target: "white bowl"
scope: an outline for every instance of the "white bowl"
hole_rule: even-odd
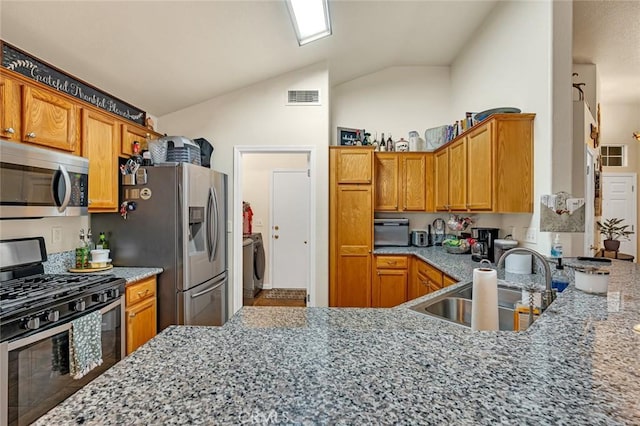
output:
[[[106,262],[109,258],[110,249],[97,249],[95,250],[91,250],[91,258],[93,262]]]
[[[584,268],[575,270],[575,284],[576,288],[587,293],[606,294],[608,289],[609,271],[600,269],[594,269]]]

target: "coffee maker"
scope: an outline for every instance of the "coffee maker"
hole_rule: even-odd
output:
[[[472,258],[473,261],[479,262],[484,259],[486,259],[493,263],[495,260],[495,246],[494,241],[498,238],[499,228],[471,228],[471,235],[476,241],[471,248]]]

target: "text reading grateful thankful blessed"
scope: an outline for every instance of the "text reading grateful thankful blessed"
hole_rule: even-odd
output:
[[[2,47],[2,67],[11,70],[76,98],[92,104],[99,108],[117,115],[133,122],[143,125],[145,124],[145,112],[138,109],[118,99],[76,80],[72,77],[44,64],[36,59],[23,52],[18,50],[3,42]]]

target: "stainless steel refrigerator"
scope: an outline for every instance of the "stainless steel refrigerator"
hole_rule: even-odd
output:
[[[227,175],[188,162],[154,167],[141,167],[146,173],[146,184],[137,179],[137,185],[121,185],[121,201],[135,202],[135,210],[128,213],[126,220],[119,214],[92,214],[91,227],[94,234],[104,232],[108,235],[113,263],[118,266],[162,267],[164,271],[158,277],[158,329],[162,330],[170,325],[223,325],[227,319],[228,266],[227,261]],[[139,179],[144,172],[138,171]]]

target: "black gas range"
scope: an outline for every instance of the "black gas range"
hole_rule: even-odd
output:
[[[29,424],[124,357],[124,292],[125,280],[111,275],[89,274],[45,274],[43,263],[48,259],[43,237],[0,241],[0,361],[0,425]],[[71,349],[71,335],[74,331],[75,320],[86,315],[95,316],[97,311],[101,314],[100,332],[101,360],[80,378],[70,376]]]
[[[43,237],[0,241],[0,342],[17,339],[70,320],[119,300],[124,291],[125,280],[111,275],[81,274],[45,274],[43,262],[47,260],[47,256]]]
[[[108,304],[120,298],[124,291],[125,280],[111,275],[95,275],[87,274],[75,275],[42,273],[0,282],[0,342],[30,335],[49,326],[53,326],[62,321],[68,321]]]

